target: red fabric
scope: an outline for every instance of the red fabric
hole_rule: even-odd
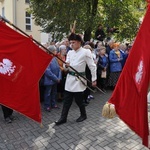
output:
[[[0,103],[21,113],[30,118],[38,122],[41,122],[41,115],[39,95],[39,87],[38,82],[52,58],[53,57],[49,55],[38,47],[38,46],[33,43],[32,39],[26,37],[7,26],[4,22],[0,21]]]
[[[149,2],[150,4],[150,0],[146,0],[148,4]]]
[[[109,102],[114,104],[116,109],[116,111],[120,118],[121,119],[136,133],[143,139],[143,144],[148,147],[148,137],[149,133],[148,122],[148,118],[147,97],[147,92],[149,84],[150,74],[150,21],[150,6],[147,11],[142,24],[136,38],[126,63],[120,77],[118,81],[115,89],[109,101]]]

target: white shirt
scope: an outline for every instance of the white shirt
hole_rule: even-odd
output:
[[[96,64],[94,62],[91,51],[89,49],[85,49],[81,47],[79,49],[75,51],[76,50],[73,50],[69,51],[67,55],[66,62],[70,64],[71,68],[72,67],[79,72],[85,72],[86,64],[87,64],[91,72],[92,78],[91,80],[94,81],[97,79],[96,72]],[[65,90],[71,92],[81,92],[85,90],[86,88],[86,87],[81,81],[76,78],[78,77],[68,74],[67,75],[65,86]],[[80,77],[85,84],[86,84],[86,81],[81,77]],[[69,70],[74,72],[74,71],[69,68]]]

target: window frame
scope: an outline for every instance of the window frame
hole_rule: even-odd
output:
[[[2,7],[2,17],[5,17],[5,7]]]
[[[25,3],[29,4],[30,2],[30,0],[25,0]]]
[[[32,31],[32,14],[29,14],[26,10],[25,13],[25,27],[26,31]],[[27,20],[30,20],[30,23],[27,22]],[[30,29],[28,29],[29,26]],[[28,17],[28,15],[29,15],[29,16]]]

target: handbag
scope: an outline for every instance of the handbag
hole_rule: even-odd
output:
[[[106,71],[102,71],[101,74],[101,78],[106,78]]]

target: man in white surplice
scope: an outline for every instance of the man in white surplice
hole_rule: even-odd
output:
[[[91,51],[87,49],[82,48],[81,43],[82,45],[82,40],[81,36],[73,33],[68,38],[70,42],[72,50],[69,51],[67,55],[66,62],[67,63],[66,67],[68,67],[68,72],[65,85],[64,102],[62,111],[61,116],[59,120],[55,122],[56,125],[60,125],[61,124],[66,123],[68,113],[73,101],[73,98],[75,98],[75,101],[78,106],[80,110],[81,115],[80,116],[76,121],[77,122],[81,122],[87,118],[84,102],[83,104],[83,93],[86,88],[86,86],[76,77],[76,73],[71,69],[67,66],[70,66],[74,68],[76,70],[83,76],[85,76],[85,69],[87,64],[91,72],[92,78],[92,86],[96,86],[96,78],[97,80],[96,73],[96,66],[93,59]],[[86,81],[82,78],[80,76],[80,78],[86,85]]]

